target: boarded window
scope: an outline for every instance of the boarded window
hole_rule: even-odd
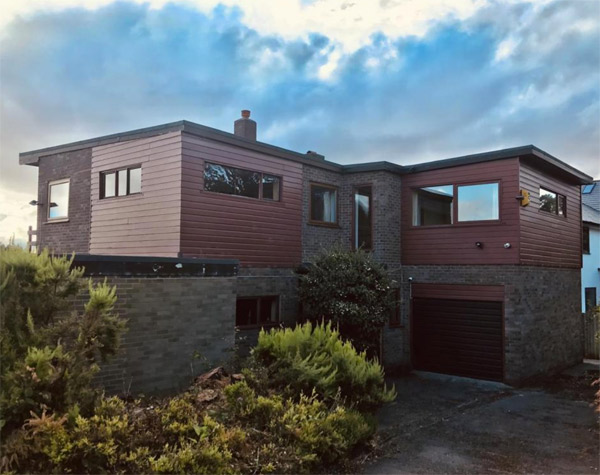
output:
[[[453,206],[453,185],[441,185],[436,186],[420,188],[414,192],[413,199],[413,225],[418,226],[441,225],[447,225],[452,224]]]

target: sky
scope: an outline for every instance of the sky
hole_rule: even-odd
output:
[[[185,119],[231,132],[241,109],[250,109],[258,125],[258,140],[301,152],[313,150],[340,164],[383,160],[409,164],[529,144],[535,145],[593,177],[600,178],[600,1],[594,0],[193,0],[182,1],[36,0],[0,1],[0,243],[14,234],[18,242],[24,242],[28,225],[35,225],[35,208],[27,204],[37,197],[37,168],[17,165],[19,152]]]

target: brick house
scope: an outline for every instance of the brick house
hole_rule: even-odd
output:
[[[234,134],[182,121],[19,154],[20,163],[39,167],[37,243],[58,253],[76,252],[97,276],[108,275],[119,285],[119,309],[130,321],[123,359],[107,370],[106,385],[115,390],[128,381],[137,389],[148,391],[173,386],[172,374],[187,370],[191,353],[200,348],[211,362],[219,359],[240,335],[250,335],[263,325],[294,322],[298,311],[295,270],[321,250],[339,242],[350,249],[361,246],[386,266],[397,284],[399,304],[384,332],[384,364],[389,368],[412,368],[515,383],[538,373],[552,371],[582,360],[580,297],[582,232],[580,186],[592,178],[532,145],[407,166],[386,162],[342,165],[328,161],[316,152],[298,153],[256,141],[256,124],[245,110],[234,124]],[[197,271],[179,275],[182,268]]]

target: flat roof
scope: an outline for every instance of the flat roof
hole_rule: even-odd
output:
[[[20,153],[19,158],[20,164],[37,166],[41,157],[49,155],[154,136],[178,131],[207,139],[221,142],[315,167],[343,173],[356,173],[374,171],[385,171],[397,174],[406,174],[517,157],[527,157],[543,167],[550,167],[556,171],[568,175],[579,184],[591,183],[593,178],[533,145],[528,145],[468,155],[405,166],[385,161],[343,165],[325,160],[323,156],[313,152],[301,153],[254,140],[249,140],[234,134],[188,121],[183,120],[175,122],[108,135],[46,148]]]

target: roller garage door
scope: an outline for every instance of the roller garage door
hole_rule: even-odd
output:
[[[458,300],[437,298],[412,298],[413,350],[413,363],[416,369],[482,379],[502,381],[503,377],[503,315],[502,302],[496,301]]]

